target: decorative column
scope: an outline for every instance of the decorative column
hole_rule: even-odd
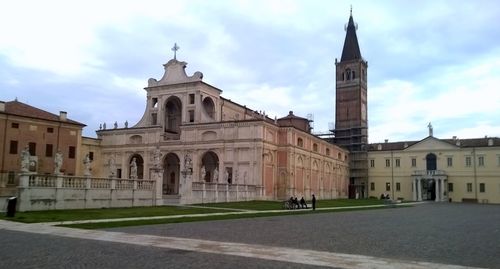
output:
[[[435,200],[436,202],[440,201],[440,181],[439,179],[435,179],[435,197],[436,195]]]
[[[412,183],[413,187],[413,201],[417,201],[417,179],[414,179]]]
[[[418,201],[422,201],[422,197],[421,182],[422,179],[418,179],[417,182],[417,191],[418,189],[417,199]]]

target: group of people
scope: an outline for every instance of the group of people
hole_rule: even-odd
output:
[[[390,200],[390,198],[389,194],[386,194],[382,193],[380,197],[381,200],[386,200],[384,199]]]
[[[307,209],[308,207],[308,206],[304,198],[305,197],[301,197],[300,202],[297,197],[295,197],[291,196],[289,200],[289,204],[292,205],[292,209]],[[312,196],[312,209],[315,210],[316,206],[316,199],[314,193]]]

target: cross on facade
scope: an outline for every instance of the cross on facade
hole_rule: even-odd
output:
[[[176,53],[180,48],[175,42],[174,44],[174,48],[173,46],[171,50],[174,51],[174,59],[176,59]]]

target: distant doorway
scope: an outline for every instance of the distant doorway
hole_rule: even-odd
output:
[[[162,191],[164,195],[172,195],[179,194],[179,183],[180,165],[180,161],[176,154],[170,153],[165,156],[164,162],[164,167],[163,182]]]
[[[422,200],[430,201],[434,201],[436,197],[436,181],[433,179],[423,179],[422,182]]]

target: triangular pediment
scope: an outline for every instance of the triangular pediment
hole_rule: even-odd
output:
[[[405,149],[405,151],[424,150],[433,151],[438,150],[442,150],[457,149],[458,147],[447,142],[441,140],[432,136],[429,136],[424,139],[412,145]]]

